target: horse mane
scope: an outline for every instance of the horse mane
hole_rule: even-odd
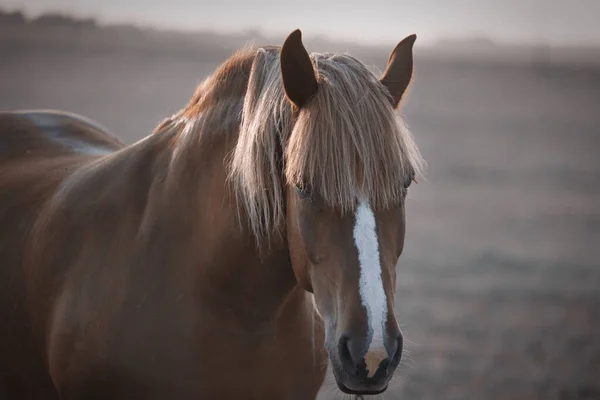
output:
[[[244,48],[235,54],[199,86],[187,107],[178,116],[187,120],[204,118],[200,135],[207,134],[217,126],[222,133],[225,124],[229,127],[226,132],[237,132],[237,143],[227,158],[228,180],[238,203],[238,215],[245,215],[252,233],[258,242],[281,234],[285,225],[285,185],[308,186],[322,197],[327,204],[346,212],[354,210],[357,204],[357,197],[370,202],[375,209],[387,209],[403,202],[409,182],[421,174],[424,163],[410,132],[392,107],[389,93],[374,74],[359,60],[348,54],[314,53],[310,55],[319,85],[317,92],[299,113],[295,112],[284,91],[279,62],[280,49],[275,47],[265,48]]]

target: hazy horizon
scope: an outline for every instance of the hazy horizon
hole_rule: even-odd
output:
[[[149,6],[138,0],[107,0],[101,3],[93,0],[0,0],[0,7],[10,10],[21,10],[31,17],[47,12],[63,12],[79,17],[92,17],[103,23],[124,23],[179,30],[210,30],[227,33],[255,30],[267,35],[288,33],[295,28],[301,28],[307,36],[322,36],[365,43],[382,44],[396,41],[412,33],[418,33],[420,44],[432,44],[441,39],[456,39],[477,37],[488,38],[497,42],[558,45],[600,45],[600,30],[594,17],[600,14],[600,3],[592,0],[578,0],[570,3],[566,2],[535,0],[507,0],[501,4],[487,0],[457,0],[451,3],[433,0],[424,0],[410,4],[402,4],[388,0],[373,0],[368,2],[348,1],[344,9],[330,3],[307,0],[302,3],[284,3],[273,0],[255,0],[251,2],[236,0],[224,0],[209,5],[206,1],[198,1],[191,4],[185,0],[173,0]]]

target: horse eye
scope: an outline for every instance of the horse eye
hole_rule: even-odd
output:
[[[305,185],[299,186],[301,185],[296,185],[296,190],[299,196],[304,199],[312,199],[312,193],[309,186]]]
[[[416,182],[416,181],[414,176],[410,176],[405,182],[404,184],[404,188],[407,189],[411,186],[412,182]]]

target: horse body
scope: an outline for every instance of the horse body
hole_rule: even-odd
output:
[[[404,197],[413,177],[418,173],[420,156],[409,134],[400,127],[393,113],[411,78],[413,36],[402,41],[393,52],[384,76],[379,81],[361,62],[347,55],[307,55],[296,30],[280,48],[246,49],[235,54],[199,86],[186,108],[161,123],[148,137],[128,146],[92,121],[76,115],[45,111],[2,113],[0,117],[0,320],[0,397],[42,399],[169,399],[314,399],[324,379],[328,360],[341,391],[357,395],[385,392],[402,354],[402,338],[394,312],[395,267],[404,244]]]
[[[190,182],[176,170],[181,167],[172,163],[174,148],[163,145],[174,138],[167,133],[154,135],[130,147],[112,145],[113,153],[101,157],[76,151],[48,139],[48,133],[32,122],[40,113],[6,114],[0,117],[2,127],[1,148],[15,150],[1,160],[0,198],[1,253],[0,305],[5,323],[0,327],[0,343],[3,356],[0,362],[0,392],[14,399],[37,389],[42,398],[112,398],[138,397],[151,398],[313,398],[322,380],[323,360],[318,346],[313,346],[312,304],[305,293],[295,288],[287,253],[280,251],[262,260],[255,256],[252,239],[240,233],[225,190],[225,171],[212,170],[212,175],[189,175]],[[214,135],[210,151],[197,151],[194,156],[198,164],[214,165],[229,149],[225,136]],[[92,146],[87,138],[94,128],[87,124],[69,132],[66,123],[62,135]],[[285,372],[264,386],[258,385],[271,370]],[[62,117],[58,114],[44,113],[45,120]],[[212,225],[210,232],[197,228]]]

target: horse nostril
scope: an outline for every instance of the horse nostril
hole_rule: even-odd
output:
[[[360,358],[357,356],[356,351],[353,351],[351,339],[346,336],[341,336],[338,343],[338,352],[339,358],[344,368],[348,371],[356,371],[360,362]]]
[[[394,366],[398,365],[401,359],[403,350],[403,338],[402,334],[399,334],[396,339],[397,340],[394,340],[392,345],[390,349],[389,350],[389,354],[390,364]]]
[[[347,345],[348,343],[348,337],[343,336],[339,339],[338,346],[338,355],[341,362],[344,368],[352,370],[354,367],[349,349]]]

